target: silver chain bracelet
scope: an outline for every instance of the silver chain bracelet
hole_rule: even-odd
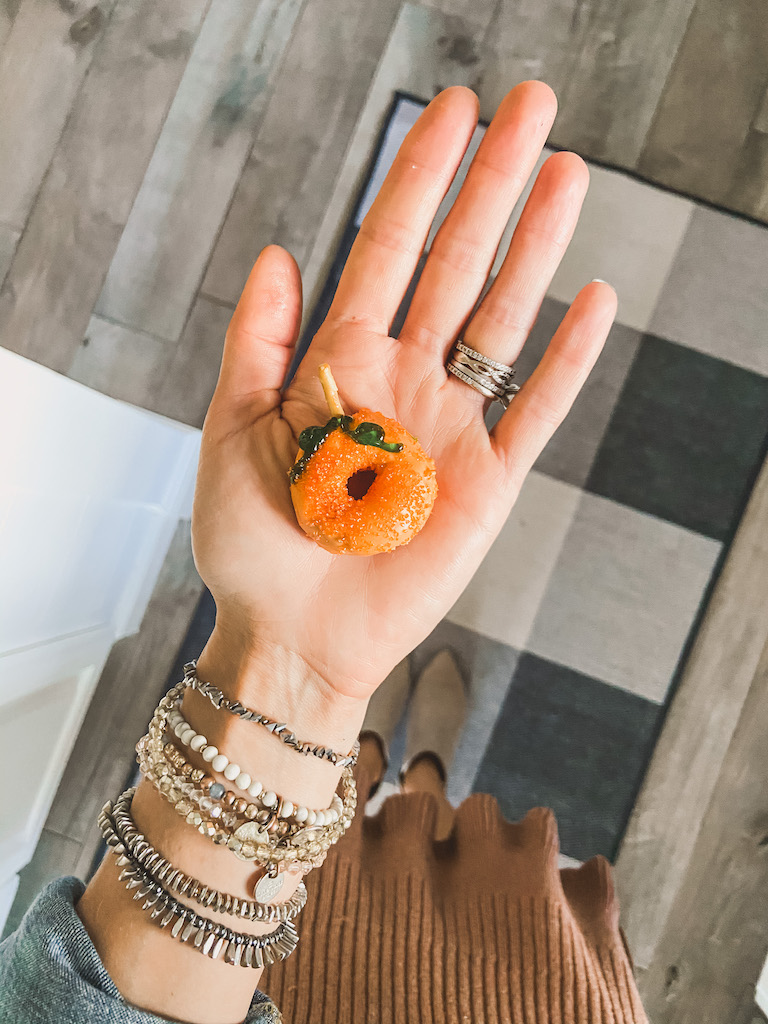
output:
[[[296,734],[289,730],[287,724],[275,721],[260,713],[247,708],[238,701],[227,698],[219,688],[198,678],[196,672],[196,659],[184,664],[184,678],[191,687],[205,696],[216,709],[223,709],[246,721],[250,721],[262,725],[270,732],[292,748],[301,753],[318,757],[340,767],[352,766],[356,764],[360,748],[359,740],[355,740],[350,754],[340,754],[326,747],[297,739]]]

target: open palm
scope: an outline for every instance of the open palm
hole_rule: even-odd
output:
[[[453,604],[502,526],[535,459],[569,409],[601,349],[615,313],[615,293],[603,283],[592,283],[580,291],[539,365],[490,434],[484,424],[485,399],[444,370],[446,357],[457,336],[492,358],[511,364],[517,357],[573,231],[589,179],[585,163],[572,153],[558,153],[543,164],[500,272],[476,311],[506,222],[540,154],[555,115],[555,95],[541,82],[526,82],[509,92],[484,137],[459,195],[435,239],[400,336],[392,339],[388,332],[424,246],[432,220],[466,150],[477,120],[477,98],[467,89],[451,88],[438,95],[409,133],[351,251],[331,309],[288,389],[281,390],[301,322],[301,284],[298,267],[286,251],[271,245],[259,256],[228,330],[218,383],[204,426],[192,525],[196,565],[217,604],[217,615],[242,637],[294,653],[339,694],[367,698],[392,667],[422,640]],[[316,372],[322,361],[331,365],[346,412],[365,407],[397,419],[417,437],[436,463],[439,492],[430,520],[412,542],[390,553],[369,557],[328,554],[302,533],[293,514],[287,472],[296,457],[300,430],[329,418]]]

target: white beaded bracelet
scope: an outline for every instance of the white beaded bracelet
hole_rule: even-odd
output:
[[[262,783],[253,779],[249,773],[241,770],[240,766],[233,762],[215,746],[208,744],[206,736],[195,732],[178,709],[168,715],[168,726],[181,744],[198,753],[206,763],[210,764],[212,770],[222,775],[238,789],[254,798],[260,798],[260,802],[266,807],[274,807],[279,801],[277,794],[272,791],[265,791]],[[292,816],[296,822],[319,826],[330,824],[339,820],[343,807],[342,801],[338,794],[334,794],[331,806],[317,810],[300,806],[296,807],[289,801],[283,800],[280,816],[284,818]]]

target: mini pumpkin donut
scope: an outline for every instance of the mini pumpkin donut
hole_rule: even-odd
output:
[[[430,515],[437,493],[435,464],[416,439],[398,422],[377,412],[362,408],[353,416],[344,415],[330,370],[325,363],[320,369],[320,377],[332,415],[326,425],[306,428],[299,437],[300,447],[295,464],[290,471],[291,495],[298,522],[306,534],[326,550],[335,553],[370,555],[387,552],[409,542],[422,528]]]

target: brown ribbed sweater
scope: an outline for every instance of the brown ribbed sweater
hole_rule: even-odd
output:
[[[608,861],[598,856],[577,869],[558,870],[558,838],[553,812],[537,807],[518,823],[506,822],[492,796],[474,793],[457,808],[451,835],[442,841],[433,839],[438,804],[429,793],[390,796],[375,816],[364,817],[362,807],[371,784],[361,765],[356,768],[360,810],[344,838],[330,851],[323,866],[308,876],[309,899],[298,921],[299,945],[291,957],[266,969],[259,986],[279,1006],[286,1024],[465,1024],[647,1024],[618,924],[618,910]]]

